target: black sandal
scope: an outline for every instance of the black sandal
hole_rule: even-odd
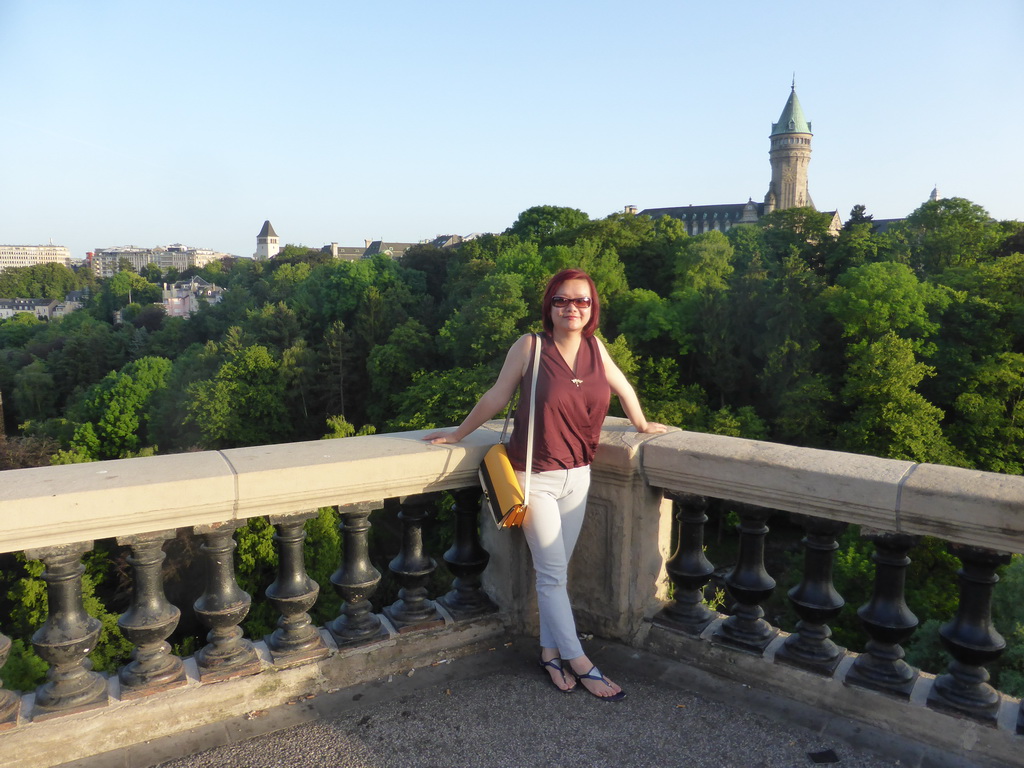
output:
[[[581,674],[573,673],[579,682],[579,684],[593,696],[599,699],[612,702],[616,701],[620,701],[626,696],[626,692],[620,689],[618,692],[609,696],[602,696],[591,691],[583,684],[583,680],[587,679],[600,681],[607,685],[611,686],[611,681],[604,676],[596,666],[592,666],[589,672],[585,674]]]
[[[575,691],[578,686],[574,685],[569,688],[562,688],[558,686],[554,679],[547,670],[549,667],[558,671],[564,681],[568,683],[569,679],[562,666],[559,659],[555,658],[545,662],[542,657],[539,661],[539,665],[544,673],[548,678],[553,686],[561,693],[571,693]]]

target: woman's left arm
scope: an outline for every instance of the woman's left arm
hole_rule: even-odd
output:
[[[601,340],[597,339],[598,344],[601,354],[607,380],[611,389],[618,397],[626,415],[639,433],[655,434],[667,432],[667,427],[663,424],[647,421],[635,392],[632,386],[610,356]]]

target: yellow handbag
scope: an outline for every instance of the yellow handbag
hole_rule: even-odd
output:
[[[524,495],[507,454],[505,443],[498,443],[489,449],[480,467],[480,477],[488,508],[495,524],[500,528],[521,526],[526,510]]]
[[[504,427],[499,442],[488,450],[479,468],[479,476],[487,507],[494,522],[499,529],[521,526],[526,515],[532,464],[535,402],[541,343],[539,336],[534,334],[534,364],[530,398],[525,480],[525,489],[521,488],[507,453],[505,438],[513,408],[510,401]]]

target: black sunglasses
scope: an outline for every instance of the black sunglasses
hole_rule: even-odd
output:
[[[576,307],[580,309],[586,309],[591,307],[592,303],[592,297],[579,297],[571,299],[567,297],[559,296],[554,296],[551,301],[553,306],[556,308],[563,308],[567,306],[571,303]]]

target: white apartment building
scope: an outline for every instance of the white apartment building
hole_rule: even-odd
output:
[[[51,245],[0,245],[0,271],[10,268],[30,266],[47,263],[57,263],[70,267],[71,255],[70,250],[64,246]]]
[[[201,268],[212,262],[229,255],[208,249],[193,248],[180,244],[173,244],[165,247],[143,248],[132,246],[125,246],[97,249],[88,255],[87,259],[98,278],[109,278],[116,274],[119,270],[122,259],[126,261],[135,272],[140,272],[147,264],[155,264],[163,273],[172,268],[181,273],[190,268]]]
[[[13,299],[0,299],[0,319],[8,319],[19,313],[27,313],[34,314],[39,320],[47,320],[54,316],[54,312],[60,302],[50,299],[31,299],[15,298]]]

